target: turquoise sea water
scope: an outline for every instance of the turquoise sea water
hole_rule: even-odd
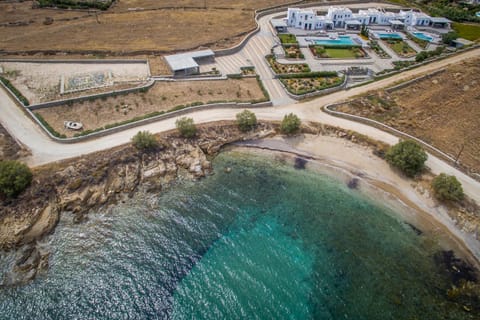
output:
[[[74,224],[66,213],[55,233],[43,245],[52,251],[49,271],[27,285],[13,288],[0,288],[0,319],[475,319],[476,314],[465,312],[462,308],[446,299],[446,291],[451,285],[449,278],[441,272],[433,257],[441,249],[433,237],[418,234],[389,209],[374,203],[335,179],[305,170],[295,170],[291,163],[227,151],[214,160],[215,174],[198,182],[182,182],[160,196],[140,197],[106,211],[91,214],[86,223]],[[3,254],[0,267],[3,272],[12,260]],[[224,171],[225,167],[232,167],[231,174]]]

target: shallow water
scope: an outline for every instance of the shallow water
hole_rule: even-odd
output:
[[[436,239],[424,234],[420,236],[389,208],[376,204],[333,178],[306,170],[296,170],[290,164],[236,152],[225,152],[214,160],[215,174],[198,182],[182,182],[160,196],[139,197],[109,210],[90,214],[88,222],[74,225],[68,214],[64,215],[55,233],[42,244],[52,251],[49,271],[31,283],[21,287],[0,289],[0,319],[475,319],[475,314],[465,312],[462,307],[446,300],[446,291],[452,283],[434,262],[433,255],[441,249]],[[13,259],[5,253],[0,260],[0,267],[3,273]],[[232,167],[231,174],[224,171],[225,167]]]

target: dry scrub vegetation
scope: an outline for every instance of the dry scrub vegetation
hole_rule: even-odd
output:
[[[70,137],[76,133],[63,127],[63,121],[78,121],[83,123],[85,130],[94,130],[110,124],[117,123],[154,112],[167,111],[180,105],[185,105],[195,103],[205,103],[217,101],[239,101],[248,102],[254,100],[261,100],[264,96],[255,77],[242,79],[177,82],[158,82],[146,93],[134,93],[119,96],[80,102],[36,111],[58,132]]]
[[[32,1],[18,2],[0,2],[0,37],[2,41],[0,49],[11,52],[16,51],[46,51],[51,50],[60,51],[83,52],[94,50],[120,53],[150,51],[175,51],[207,46],[211,48],[222,48],[229,47],[255,26],[254,17],[254,9],[291,2],[287,0],[248,0],[244,1],[214,0],[201,1],[197,0],[121,0],[107,11],[96,14],[86,11],[73,11],[42,9],[32,9]],[[47,17],[52,18],[54,23],[44,24]]]
[[[476,58],[450,66],[441,73],[414,83],[404,88],[388,93],[384,91],[377,92],[373,95],[365,96],[336,108],[339,111],[351,113],[378,120],[402,131],[420,138],[454,157],[460,154],[459,161],[474,172],[480,173],[480,90],[480,58]]]

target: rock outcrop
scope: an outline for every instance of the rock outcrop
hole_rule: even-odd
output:
[[[24,247],[23,255],[14,268],[14,276],[9,277],[7,284],[22,283],[34,277],[38,269],[48,264],[48,255],[39,252],[35,245],[36,241],[53,231],[59,219],[60,213],[73,214],[76,221],[82,221],[91,209],[114,204],[131,196],[139,189],[149,192],[158,192],[167,187],[179,177],[190,179],[199,179],[209,174],[213,170],[209,158],[217,153],[223,145],[237,140],[259,138],[274,134],[273,126],[268,124],[259,125],[256,130],[248,133],[241,133],[233,123],[217,123],[214,127],[204,126],[200,128],[195,139],[183,139],[175,132],[166,133],[158,137],[161,144],[157,149],[146,152],[142,152],[129,145],[91,154],[80,158],[37,168],[34,173],[34,180],[28,190],[15,200],[2,200],[0,219],[0,250],[8,250]]]

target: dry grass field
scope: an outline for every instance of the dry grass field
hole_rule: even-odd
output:
[[[162,1],[152,0],[121,0],[106,12],[101,12],[96,15],[92,12],[84,11],[71,11],[47,9],[32,9],[32,1],[16,2],[0,2],[0,50],[11,52],[25,51],[30,52],[54,50],[76,52],[101,51],[119,53],[140,53],[144,51],[166,52],[184,50],[205,46],[212,48],[228,47],[238,41],[242,35],[254,28],[254,9],[291,2],[287,0],[250,0],[242,1],[220,0],[166,0]],[[52,24],[43,24],[47,17],[54,19]]]
[[[344,112],[356,114],[377,120],[422,139],[454,157],[460,154],[459,161],[475,173],[480,173],[480,90],[480,57],[448,67],[446,71],[429,78],[423,79],[404,88],[389,93],[381,91],[369,96],[360,98],[341,106],[337,110]]]
[[[157,82],[147,93],[137,93],[87,101],[45,109],[36,110],[56,131],[69,137],[76,133],[63,127],[63,121],[75,121],[82,122],[85,130],[94,130],[103,126],[128,120],[154,112],[170,110],[177,106],[200,102],[206,103],[214,101],[241,101],[246,102],[263,99],[264,95],[255,78],[244,78],[246,79],[213,80],[178,82]]]

